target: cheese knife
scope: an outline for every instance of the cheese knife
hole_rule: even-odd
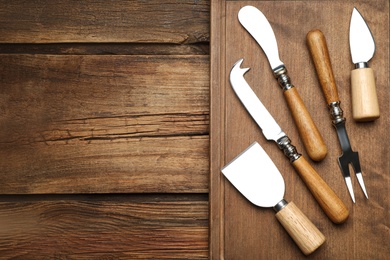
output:
[[[375,78],[373,69],[368,67],[368,62],[373,56],[375,52],[375,43],[371,32],[367,24],[357,9],[354,8],[351,16],[349,38],[350,48],[352,60],[355,65],[355,69],[351,73],[351,83],[352,105],[352,112],[354,120],[359,121],[372,121],[380,117],[379,105],[376,90]]]
[[[296,205],[292,202],[288,203],[284,198],[285,188],[285,184],[282,176],[275,165],[260,145],[256,142],[254,142],[233,160],[221,169],[223,174],[240,193],[256,206],[269,208],[273,207],[276,212],[276,217],[298,246],[305,255],[311,254],[325,242],[325,237],[318,229]]]
[[[252,6],[246,6],[241,8],[238,14],[238,18],[241,24],[253,37],[263,50],[267,57],[275,77],[278,81],[293,117],[295,123],[298,129],[301,139],[308,154],[311,159],[316,161],[320,161],[326,157],[327,152],[327,148],[322,137],[296,88],[292,85],[285,66],[279,57],[277,42],[272,28],[267,19],[261,11]]]
[[[291,163],[317,201],[320,206],[331,221],[338,224],[343,222],[348,218],[349,212],[345,205],[335,193],[312,167],[302,155],[298,153],[296,149],[291,143],[289,137],[285,134],[272,116],[264,106],[253,91],[244,78],[244,75],[250,68],[241,68],[241,64],[243,63],[243,59],[239,59],[235,64],[231,70],[230,75],[230,82],[233,89],[240,100],[246,109],[261,129],[263,134],[267,140],[272,140],[276,142],[279,147],[290,160]]]

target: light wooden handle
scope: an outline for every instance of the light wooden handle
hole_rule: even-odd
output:
[[[299,132],[301,139],[310,158],[315,161],[321,161],[326,157],[327,153],[327,148],[324,141],[315,124],[311,116],[303,102],[296,88],[294,87],[283,92],[291,113]]]
[[[293,166],[300,176],[319,204],[322,209],[332,222],[339,224],[345,222],[349,216],[349,212],[345,204],[341,200],[335,193],[320,176],[316,171],[307,161],[302,155],[301,157],[296,160],[292,163]]]
[[[335,102],[340,102],[339,98],[336,84],[335,82],[332,68],[325,38],[323,34],[320,30],[311,30],[307,35],[307,44],[309,48],[317,73],[320,84],[327,103],[328,104]]]
[[[354,120],[359,121],[372,121],[380,117],[379,106],[376,90],[374,71],[370,68],[360,68],[352,71],[351,76],[352,109],[353,115]]]
[[[292,202],[291,202],[276,214],[276,217],[298,246],[305,255],[309,255],[322,245],[326,241],[325,237],[317,228],[296,205]]]

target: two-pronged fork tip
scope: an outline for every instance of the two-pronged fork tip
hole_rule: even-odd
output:
[[[362,173],[361,172],[355,173],[358,180],[360,186],[366,198],[368,199],[368,195],[366,189],[363,179]],[[355,203],[355,198],[352,185],[351,178],[349,177],[345,177],[345,181],[353,203]]]
[[[368,199],[368,196],[365,186],[363,179],[362,173],[360,172],[359,172],[355,174],[357,178],[361,188],[363,191],[367,199]]]

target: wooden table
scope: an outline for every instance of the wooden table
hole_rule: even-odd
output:
[[[210,3],[206,1],[56,1],[0,1],[0,195],[0,257],[37,259],[50,258],[142,258],[146,259],[157,258],[199,259],[208,257],[209,107],[209,47]]]
[[[222,234],[215,212],[216,198],[224,202],[219,189],[210,190],[210,181],[216,176],[215,167],[223,162],[210,153],[210,138],[220,138],[221,132],[210,132],[210,108],[217,104],[212,102],[218,82],[210,81],[210,71],[216,68],[215,59],[210,59],[210,46],[215,49],[210,39],[210,25],[215,23],[216,16],[210,17],[210,11],[225,5],[224,1],[130,1],[96,0],[74,1],[43,0],[39,1],[0,1],[0,258],[35,259],[97,259],[190,259],[217,258],[236,259],[219,243],[224,240],[214,234]],[[360,226],[367,223],[351,219],[348,225],[336,227],[343,239],[348,240],[348,248],[338,244],[339,251],[321,251],[316,256],[323,259],[358,257],[360,241],[365,241],[370,245],[377,244],[366,256],[388,257],[388,189],[374,192],[375,185],[380,182],[388,184],[388,177],[381,172],[383,165],[374,170],[373,182],[368,185],[372,195],[381,193],[381,201],[371,197],[368,203],[358,194],[358,204],[352,208],[360,212],[368,205],[377,208],[382,215],[373,216],[372,230],[363,237],[346,236],[366,231]],[[366,125],[354,135],[354,145],[367,139],[367,132],[384,125],[389,126],[387,95],[380,97],[384,117],[372,125]],[[388,30],[371,66],[384,65],[383,70],[388,71]],[[276,230],[276,237],[288,245],[283,256],[304,257],[284,235],[282,230]],[[360,4],[364,9],[384,11],[389,8],[388,1],[377,1],[372,4]],[[383,153],[381,160],[388,154],[388,147],[376,137],[372,148]],[[277,256],[281,249],[279,243],[273,242],[274,246],[265,253],[256,256]],[[313,204],[304,194],[295,191],[294,202]],[[379,88],[384,89],[388,84],[388,74],[382,73]],[[314,76],[309,68],[305,73],[290,72],[296,77]],[[316,223],[329,230],[325,219],[321,217]],[[330,1],[329,10],[340,5],[342,1]],[[334,132],[326,130],[327,141],[334,140]],[[358,149],[367,155],[369,146],[361,144]],[[327,179],[336,179],[332,184],[342,182],[337,173]],[[293,6],[295,2],[275,2],[275,4]],[[239,141],[231,153],[246,144]],[[369,10],[368,21],[372,23],[375,18]],[[378,30],[378,20],[371,28]],[[340,184],[338,191],[345,192],[344,187]],[[336,150],[331,152],[333,157],[340,152]],[[282,157],[277,157],[276,161],[283,163]],[[344,235],[341,231],[353,228]],[[272,212],[264,217],[272,219]],[[388,171],[389,162],[383,162]],[[248,142],[254,135],[245,137]],[[294,180],[299,188],[299,180]]]

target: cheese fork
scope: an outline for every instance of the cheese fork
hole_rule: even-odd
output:
[[[343,116],[343,112],[340,106],[340,102],[331,64],[327,46],[325,38],[323,34],[320,30],[312,30],[307,35],[307,42],[318,76],[322,90],[327,101],[331,116],[333,125],[335,126],[343,153],[338,159],[340,167],[352,200],[355,204],[355,199],[350,174],[349,165],[351,164],[354,169],[357,178],[361,188],[368,200],[368,196],[363,179],[358,152],[354,152],[351,147],[349,139],[346,131],[345,124],[346,119]]]

